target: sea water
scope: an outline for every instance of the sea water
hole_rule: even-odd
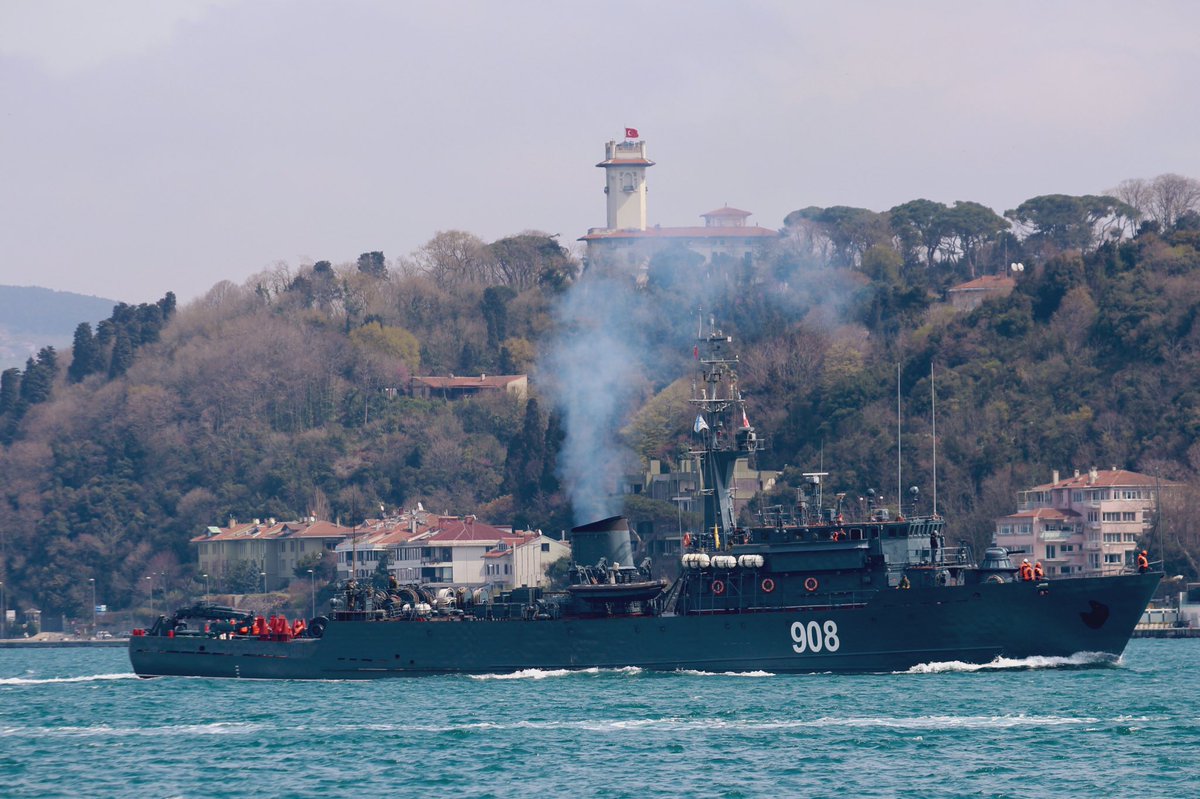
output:
[[[1086,657],[1000,662],[985,667],[932,663],[904,673],[853,675],[654,673],[637,670],[533,671],[510,674],[316,682],[134,677],[123,649],[0,649],[0,797],[587,797],[1139,797],[1200,796],[1200,640],[1136,640],[1115,665]]]

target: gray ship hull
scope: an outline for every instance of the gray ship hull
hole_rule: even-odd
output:
[[[130,657],[135,672],[143,677],[175,675],[234,678],[355,679],[454,673],[507,673],[527,669],[569,669],[638,667],[650,670],[698,670],[714,672],[882,672],[904,670],[923,663],[953,661],[982,664],[999,657],[1068,656],[1085,651],[1119,657],[1159,581],[1160,574],[1137,574],[1112,577],[1068,579],[1043,583],[1009,583],[877,591],[860,603],[679,615],[523,620],[333,621],[321,638],[272,641],[241,637],[223,639],[203,635],[139,636],[130,640]]]

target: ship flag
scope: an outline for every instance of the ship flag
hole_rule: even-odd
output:
[[[698,434],[710,428],[702,415],[698,414],[694,423],[694,432]]]
[[[639,135],[637,128],[627,127],[625,129],[625,138],[630,139],[637,138]]]
[[[748,428],[751,426],[750,424],[744,408],[742,410],[742,417],[741,421],[744,428]]]

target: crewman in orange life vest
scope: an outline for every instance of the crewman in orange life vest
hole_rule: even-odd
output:
[[[1033,570],[1027,559],[1024,559],[1019,569],[1020,579],[1023,581],[1032,581],[1033,577]]]
[[[1138,554],[1136,561],[1138,570],[1140,573],[1144,573],[1148,571],[1149,567],[1148,555],[1145,549]]]
[[[1042,580],[1044,577],[1044,570],[1042,565],[1039,561],[1034,563],[1033,570],[1033,580]]]

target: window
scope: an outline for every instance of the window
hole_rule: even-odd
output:
[[[1102,515],[1102,520],[1106,522],[1117,522],[1121,520],[1121,512],[1104,512]]]
[[[1081,490],[1073,490],[1071,497],[1072,502],[1082,502],[1084,499],[1084,492]]]
[[[541,552],[548,553],[550,550],[550,543],[542,543],[540,546]]]
[[[1121,553],[1110,553],[1104,555],[1104,562],[1107,564],[1118,564],[1123,563],[1123,557]]]
[[[1119,533],[1105,533],[1103,536],[1103,543],[1122,543],[1122,535]]]
[[[1138,539],[1138,533],[1126,533],[1123,540],[1127,543],[1136,543]]]
[[[1012,525],[1001,525],[999,529],[1000,535],[1011,535],[1013,531]]]
[[[1074,544],[1063,544],[1060,548],[1063,553],[1068,553],[1074,551]]]
[[[1018,526],[1018,532],[1022,534],[1030,534],[1032,529],[1030,524],[1026,523]]]
[[[510,572],[510,564],[505,564],[504,567],[504,574],[509,576]]]
[[[1055,559],[1057,555],[1055,545],[1046,545],[1045,550],[1045,558],[1049,560],[1050,559]]]
[[[1136,511],[1126,511],[1122,513],[1122,521],[1132,522],[1137,520],[1137,515]]]
[[[1099,520],[1099,514],[1095,511],[1088,511],[1087,516],[1087,522],[1095,522]]]

